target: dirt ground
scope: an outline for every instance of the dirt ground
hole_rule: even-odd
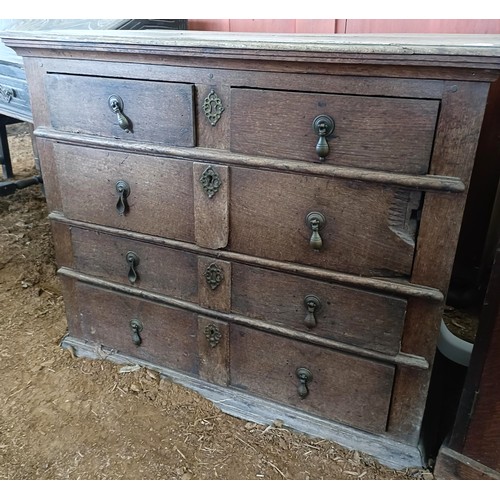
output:
[[[395,471],[381,465],[371,458],[355,451],[349,451],[331,442],[298,434],[279,425],[269,427],[253,424],[227,415],[196,393],[174,384],[145,369],[126,371],[110,362],[73,358],[70,352],[59,347],[59,342],[67,330],[64,307],[57,278],[45,200],[40,186],[32,186],[0,199],[0,416],[0,480],[50,479],[89,479],[172,480],[176,479],[299,480],[399,480],[432,479],[432,473],[422,469]],[[10,126],[10,145],[16,178],[35,175],[29,132],[24,125]]]

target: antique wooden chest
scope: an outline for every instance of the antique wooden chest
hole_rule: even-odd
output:
[[[144,364],[202,393],[229,413],[268,424],[278,419],[294,429],[330,439],[365,452],[394,467],[421,465],[426,458],[419,445],[432,363],[466,195],[490,84],[497,79],[500,68],[500,39],[492,37],[300,36],[175,32],[62,32],[6,34],[3,41],[23,56],[32,104],[35,130],[70,328],[62,346],[72,346],[76,354]]]

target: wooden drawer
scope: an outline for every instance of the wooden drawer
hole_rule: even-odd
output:
[[[396,355],[399,351],[407,303],[406,300],[332,284],[279,272],[244,265],[232,264],[232,292],[231,297],[232,311],[253,318],[352,345]]]
[[[195,145],[193,94],[194,85],[182,83],[172,83],[58,74],[48,74],[46,84],[52,127],[61,130],[107,137],[114,137],[130,141],[143,141],[170,145],[191,147]],[[118,96],[121,100],[120,110],[130,124],[130,133],[119,126],[119,114],[112,110],[108,102],[111,96]]]
[[[54,153],[63,211],[68,218],[149,234],[187,241],[194,242],[193,185],[192,162],[110,151],[54,143]],[[131,190],[126,198],[126,211],[121,215],[117,208],[120,197],[117,188],[118,181],[125,181]]]
[[[0,61],[0,114],[25,121],[32,121],[31,107],[24,69],[20,66],[8,64]]]
[[[230,146],[232,151],[247,154],[312,161],[319,161],[316,148],[319,137],[314,131],[312,125],[317,116],[327,115],[334,119],[334,129],[332,134],[327,140],[330,150],[325,161],[337,166],[342,166],[410,173],[424,173],[428,171],[439,107],[439,102],[435,100],[375,97],[262,90],[257,89],[233,88],[231,92],[231,111]]]
[[[72,267],[83,273],[110,281],[166,295],[176,298],[193,302],[198,302],[198,257],[194,254],[185,252],[154,244],[143,242],[135,239],[113,236],[101,232],[71,227],[71,239],[73,255]]]
[[[378,276],[410,276],[415,246],[416,222],[413,216],[420,203],[421,194],[400,188],[376,184],[245,169],[233,168],[231,172],[230,249],[234,251],[282,261],[289,261],[361,275]],[[321,249],[312,249],[310,241],[314,233],[305,218],[312,212],[319,212],[325,217],[325,225],[318,231],[322,241]]]
[[[275,336],[235,325],[231,325],[230,360],[231,385],[254,394],[268,398],[329,419],[333,419],[366,430],[380,432],[385,431],[391,396],[394,373],[394,367],[281,337]],[[306,368],[312,375],[312,380],[307,384],[308,394],[303,399],[299,395],[299,388],[305,389],[299,382],[296,372],[298,368]]]
[[[63,277],[69,328],[71,335],[115,350],[120,354],[131,356],[148,362],[194,374],[198,373],[197,339],[197,317],[189,312],[152,303],[148,301],[104,290]],[[132,321],[140,322],[141,328],[139,332],[140,344],[134,342],[134,332],[131,326]]]

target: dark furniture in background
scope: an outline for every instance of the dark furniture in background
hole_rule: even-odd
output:
[[[436,479],[500,479],[500,392],[499,388],[500,374],[500,241],[496,248],[496,254],[482,311],[476,340],[454,426],[450,435],[438,454],[435,471]]]

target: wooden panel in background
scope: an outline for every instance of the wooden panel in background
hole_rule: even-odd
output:
[[[500,19],[283,19],[197,19],[188,20],[188,26],[190,30],[212,31],[226,31],[290,33],[436,33],[447,33],[496,34],[500,33]]]

